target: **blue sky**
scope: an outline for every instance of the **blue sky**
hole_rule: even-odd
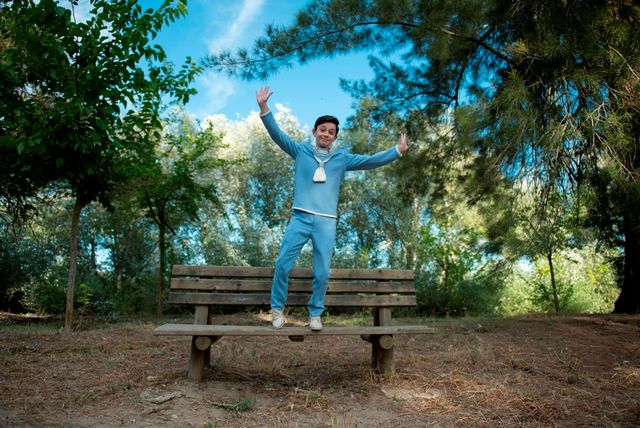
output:
[[[373,75],[368,65],[366,52],[351,55],[313,61],[304,65],[295,64],[292,68],[283,70],[267,82],[255,81],[248,82],[207,71],[196,82],[197,93],[185,108],[200,119],[212,114],[223,114],[232,119],[243,118],[258,107],[255,102],[255,90],[268,82],[274,93],[270,101],[272,107],[277,103],[286,104],[299,119],[302,125],[312,126],[316,117],[325,114],[333,114],[343,122],[353,113],[353,99],[339,87],[339,77],[369,80]],[[164,48],[170,59],[177,65],[182,65],[185,57],[190,56],[198,60],[211,53],[226,49],[250,48],[254,40],[263,35],[266,24],[288,25],[292,23],[296,12],[307,4],[307,0],[241,0],[231,2],[227,0],[188,0],[188,16],[164,28],[155,41]],[[143,6],[152,6],[160,0],[143,0]]]

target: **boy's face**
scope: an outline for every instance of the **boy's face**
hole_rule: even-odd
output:
[[[332,143],[336,140],[337,136],[337,128],[335,124],[330,122],[320,123],[317,128],[312,130],[312,133],[316,140],[316,145],[321,148],[325,149],[329,148]]]

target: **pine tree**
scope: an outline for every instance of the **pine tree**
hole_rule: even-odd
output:
[[[381,55],[401,58],[396,63],[371,56],[370,63],[376,77],[370,82],[343,82],[343,86],[366,105],[372,123],[396,123],[402,119],[415,139],[440,123],[453,123],[457,143],[447,145],[450,156],[474,154],[475,162],[467,177],[472,178],[474,197],[495,193],[502,186],[525,181],[536,191],[539,216],[544,216],[547,202],[561,196],[569,199],[589,188],[592,200],[588,202],[590,222],[625,250],[620,279],[622,290],[615,312],[640,312],[640,275],[633,269],[640,250],[640,219],[637,208],[640,197],[638,143],[640,136],[640,41],[640,6],[630,0],[604,2],[593,0],[464,1],[316,0],[298,13],[295,22],[287,27],[270,26],[250,51],[226,52],[208,57],[204,65],[249,79],[264,79],[281,68],[317,58],[376,48]],[[423,146],[416,158],[429,165],[431,147]],[[413,182],[424,182],[423,175],[414,177]]]

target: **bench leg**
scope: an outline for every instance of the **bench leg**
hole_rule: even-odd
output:
[[[394,357],[394,351],[393,342],[391,342],[391,346],[384,346],[378,341],[372,341],[372,368],[377,372],[386,375],[392,375],[395,373]],[[391,308],[374,308],[374,325],[379,326],[391,325]]]
[[[377,372],[386,375],[392,375],[395,373],[394,356],[394,348],[391,336],[386,336],[392,344],[389,345],[388,343],[382,344],[379,342],[372,341],[372,368]]]
[[[210,363],[210,348],[203,350],[199,349],[196,343],[197,337],[192,337],[189,365],[188,370],[188,379],[199,382],[202,378],[204,371],[205,364]],[[205,305],[198,305],[195,309],[195,315],[194,324],[208,324],[210,321],[209,307]]]
[[[384,349],[380,348],[377,350],[378,354],[377,368],[375,369],[380,373],[387,375],[392,375],[395,373],[394,356],[394,349],[393,347],[390,349]]]
[[[188,379],[198,382],[202,379],[203,374],[205,365],[205,355],[209,353],[209,349],[203,351],[199,349],[196,345],[196,341],[197,337],[192,337],[191,346],[191,350],[188,371]]]
[[[204,363],[205,367],[211,367],[211,346],[209,345],[208,349],[205,350],[204,357]],[[207,309],[207,324],[210,325],[212,324],[212,320],[211,311]],[[211,338],[212,340],[211,344],[220,338]]]
[[[211,347],[210,347],[204,351],[203,362],[204,366],[207,367],[211,368]]]

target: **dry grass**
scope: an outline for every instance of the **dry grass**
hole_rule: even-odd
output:
[[[207,369],[203,383],[194,384],[186,380],[189,338],[156,337],[151,334],[156,322],[142,322],[96,326],[67,335],[50,328],[38,328],[12,323],[0,327],[0,362],[2,366],[0,397],[0,425],[13,426],[222,426],[226,427],[265,426],[395,427],[400,426],[614,426],[640,426],[640,316],[566,316],[492,319],[400,320],[401,324],[426,323],[436,328],[436,334],[396,338],[396,375],[386,378],[370,371],[370,345],[356,337],[315,337],[298,344],[281,337],[253,338],[225,337],[213,346],[212,369]],[[221,323],[266,322],[262,314],[218,317]],[[341,324],[341,318],[332,317],[329,322]],[[303,317],[293,322],[304,324]]]

